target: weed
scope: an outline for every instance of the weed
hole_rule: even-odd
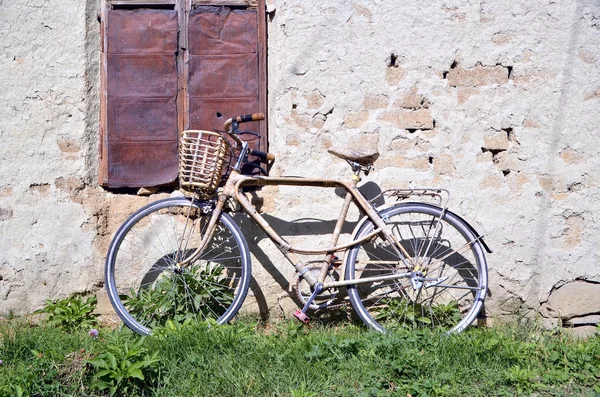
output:
[[[85,361],[97,370],[93,375],[92,388],[100,390],[109,390],[111,397],[118,392],[125,395],[155,385],[159,362],[157,351],[151,353],[144,343],[144,337],[138,337],[129,332],[114,331],[106,336],[105,350],[94,358]]]
[[[207,267],[193,266],[184,269],[181,274],[175,273],[163,272],[149,288],[143,288],[138,291],[132,290],[129,295],[125,295],[121,297],[125,305],[134,317],[146,319],[151,327],[163,325],[170,319],[176,323],[182,323],[189,319],[197,318],[199,313],[204,318],[218,318],[233,301],[233,296],[228,285],[229,279],[222,266],[215,264]],[[191,295],[195,299],[188,299]]]
[[[518,365],[514,365],[505,371],[505,376],[508,383],[516,387],[519,393],[530,392],[540,387],[540,383],[536,382],[538,375],[535,370],[528,366],[526,367],[522,367]]]
[[[450,328],[456,324],[461,320],[460,310],[456,301],[452,301],[447,304],[439,304],[430,306],[418,303],[412,303],[406,300],[386,299],[382,299],[380,303],[381,307],[375,317],[376,321],[388,321],[397,322],[400,327],[409,328],[414,328],[415,323],[417,327],[428,326],[434,326]]]
[[[22,397],[24,394],[23,389],[21,386],[13,384],[0,384],[0,395],[3,396],[9,396]]]
[[[48,314],[47,325],[60,327],[66,330],[75,330],[90,329],[97,325],[97,315],[92,312],[96,309],[97,297],[91,296],[84,300],[82,296],[70,296],[70,297],[54,301],[48,299],[44,308],[35,311],[34,314]]]

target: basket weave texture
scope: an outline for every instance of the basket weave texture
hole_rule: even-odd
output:
[[[204,197],[209,197],[213,196],[221,181],[225,166],[227,163],[228,143],[226,139],[216,132],[197,130],[187,130],[182,133],[180,138],[179,159],[179,178],[180,186],[184,189],[197,192]]]

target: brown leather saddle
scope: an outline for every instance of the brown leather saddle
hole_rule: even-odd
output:
[[[379,156],[378,150],[362,149],[358,150],[354,149],[340,148],[333,147],[328,149],[329,153],[334,155],[345,160],[353,162],[363,166],[367,167],[371,165],[376,161]]]

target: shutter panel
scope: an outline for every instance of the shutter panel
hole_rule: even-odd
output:
[[[177,70],[176,61],[178,24],[176,11],[160,9],[117,9],[108,11],[107,42],[107,116],[108,187],[130,187],[153,186],[173,182],[177,177],[177,90]]]
[[[262,103],[264,94],[261,90],[261,69],[259,63],[259,17],[256,8],[240,8],[208,6],[201,6],[191,11],[189,21],[189,71],[188,90],[190,97],[190,129],[222,129],[224,121],[228,118],[244,114],[265,111]],[[261,146],[256,138],[247,135],[242,138],[249,141],[252,147],[266,149],[266,135]],[[243,128],[251,131],[260,132],[263,136],[265,130],[259,131],[263,123],[256,122],[244,124]]]

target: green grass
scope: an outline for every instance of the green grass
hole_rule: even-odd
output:
[[[93,339],[84,331],[70,332],[46,325],[32,326],[20,320],[11,320],[0,325],[0,396],[27,395],[35,396],[108,395],[110,389],[98,390],[106,382],[116,379],[117,370],[100,372],[101,361],[110,368],[110,355],[114,356],[116,367],[128,366],[130,373],[113,389],[116,395],[181,396],[489,396],[537,395],[542,396],[600,395],[600,336],[583,341],[571,339],[566,335],[513,326],[479,329],[473,328],[461,334],[447,337],[431,331],[401,332],[391,335],[383,335],[349,324],[304,327],[290,321],[267,326],[246,320],[227,326],[211,326],[203,323],[171,327],[142,340],[126,331],[113,332],[101,329],[99,339]],[[157,363],[148,358],[155,354],[159,357]]]

